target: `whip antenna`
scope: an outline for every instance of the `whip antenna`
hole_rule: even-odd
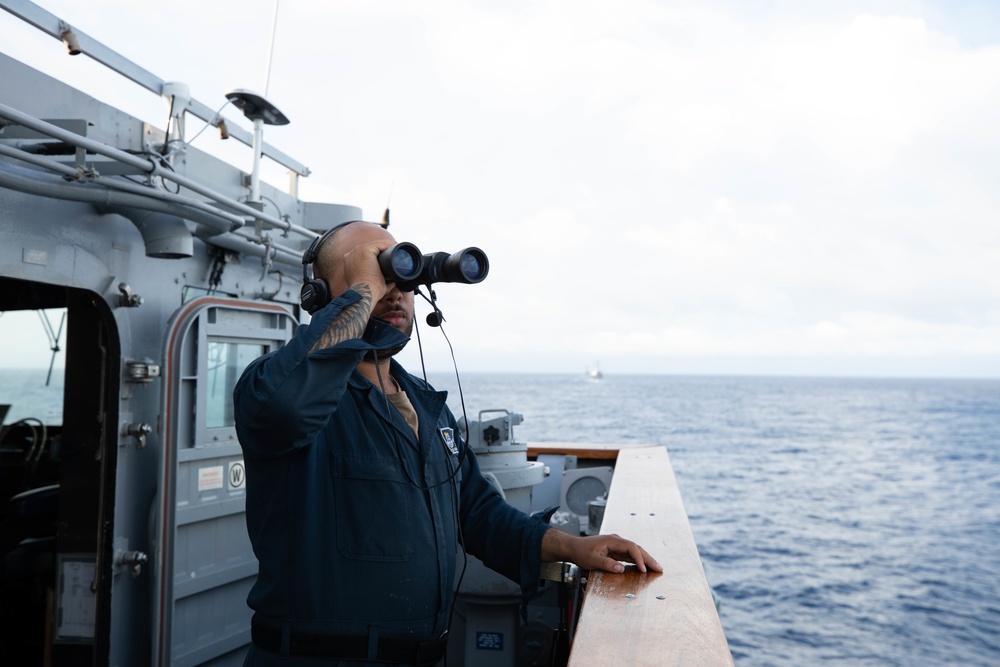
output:
[[[264,97],[267,97],[269,90],[269,86],[275,46],[277,25],[278,20],[280,0],[275,0],[275,9],[272,27],[272,32],[269,49],[268,62],[265,75]]]
[[[382,228],[387,229],[390,223],[390,210],[389,206],[391,199],[394,187],[395,180],[394,178],[390,186],[390,190],[389,194],[387,198],[387,204],[383,216],[381,223],[380,223]]]

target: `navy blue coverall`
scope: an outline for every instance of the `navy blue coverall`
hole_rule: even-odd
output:
[[[260,571],[247,600],[257,619],[280,631],[282,644],[276,652],[251,648],[246,665],[316,665],[325,663],[278,656],[289,651],[290,637],[298,632],[354,636],[369,643],[368,659],[375,658],[380,637],[438,638],[447,630],[460,537],[466,550],[521,586],[526,600],[538,587],[542,535],[549,526],[508,505],[482,476],[474,455],[458,439],[456,421],[445,403],[447,392],[437,392],[392,360],[391,373],[408,396],[418,416],[419,438],[379,390],[355,369],[367,351],[390,349],[408,340],[402,333],[382,321],[372,320],[363,339],[351,339],[310,354],[310,349],[331,321],[345,307],[361,298],[351,289],[315,314],[310,324],[299,327],[289,344],[250,363],[234,390],[236,426],[247,469],[247,526]]]

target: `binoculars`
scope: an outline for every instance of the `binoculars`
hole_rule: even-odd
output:
[[[407,242],[400,242],[381,252],[378,256],[378,262],[386,282],[392,282],[402,291],[413,291],[416,287],[441,282],[472,284],[480,282],[488,275],[489,263],[484,252],[477,247],[469,247],[451,254],[444,252],[422,254],[414,244]]]

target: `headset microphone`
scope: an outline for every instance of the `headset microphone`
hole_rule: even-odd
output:
[[[432,327],[440,327],[444,320],[443,314],[441,314],[440,310],[436,310],[436,311],[428,314],[426,318],[427,324]]]

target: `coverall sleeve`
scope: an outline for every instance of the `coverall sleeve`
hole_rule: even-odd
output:
[[[234,406],[237,435],[244,449],[260,457],[278,456],[311,443],[315,435],[327,422],[337,407],[353,370],[370,347],[363,339],[351,339],[310,354],[310,350],[332,320],[346,307],[360,300],[361,296],[356,292],[349,290],[315,314],[311,322],[298,328],[294,336],[286,345],[251,362],[241,376],[234,389]]]
[[[527,603],[535,594],[539,588],[541,547],[542,537],[549,526],[538,517],[533,517],[508,504],[491,484],[483,477],[474,453],[467,449],[467,455],[463,464],[461,493],[461,515],[463,542],[468,552],[481,559],[488,567],[520,584],[523,602]]]

